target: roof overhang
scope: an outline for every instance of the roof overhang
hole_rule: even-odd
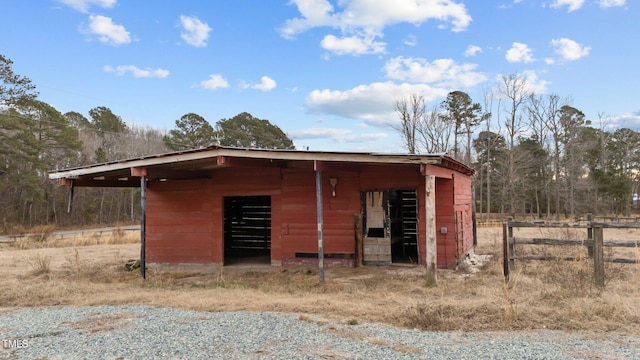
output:
[[[111,187],[132,187],[139,186],[139,173],[135,169],[144,169],[146,176],[151,180],[208,178],[215,169],[227,167],[301,167],[307,166],[311,169],[343,168],[347,167],[356,168],[360,165],[369,164],[388,164],[424,166],[429,165],[443,166],[469,175],[473,175],[473,170],[465,165],[443,154],[420,155],[347,152],[330,152],[237,148],[214,146],[205,148],[152,155],[129,159],[53,171],[49,172],[49,179],[58,180],[63,185],[88,186]]]

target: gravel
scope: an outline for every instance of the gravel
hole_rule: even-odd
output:
[[[349,324],[330,321],[305,315],[264,312],[203,312],[135,305],[127,306],[16,308],[0,308],[0,359],[261,359],[518,359],[640,359],[640,336],[615,333],[577,333],[545,330],[525,332],[426,332],[396,328],[377,324]]]

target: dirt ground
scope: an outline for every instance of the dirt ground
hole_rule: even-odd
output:
[[[129,272],[124,269],[125,261],[139,257],[139,245],[136,238],[113,241],[76,242],[60,246],[48,241],[29,244],[0,244],[0,272],[3,282],[0,294],[0,307],[140,304],[210,311],[240,310],[293,312],[303,317],[321,317],[350,324],[368,322],[377,322],[424,330],[458,330],[462,331],[552,329],[571,330],[640,332],[640,264],[606,264],[606,288],[598,288],[593,283],[593,268],[589,259],[574,261],[518,261],[510,285],[504,283],[502,273],[502,234],[500,228],[478,228],[479,243],[475,253],[456,270],[438,270],[437,286],[427,286],[423,268],[414,266],[390,266],[350,268],[332,267],[326,269],[326,284],[320,284],[317,269],[310,267],[277,268],[268,266],[249,267],[241,266],[201,268],[197,270],[148,270],[147,280],[141,279],[138,271]],[[517,251],[571,254],[583,252],[579,247],[539,247],[520,247]],[[625,231],[604,236],[640,239],[640,233]],[[527,229],[516,236],[550,236]],[[627,257],[639,256],[637,247],[624,249]],[[553,235],[561,237],[582,236],[561,231]]]

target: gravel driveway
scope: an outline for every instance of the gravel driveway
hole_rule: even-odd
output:
[[[15,308],[0,308],[0,359],[261,359],[640,359],[640,336],[617,334],[571,333],[556,331],[471,333],[451,332],[424,332],[371,324],[352,325],[327,321],[303,315],[271,313],[229,312],[202,312],[134,305],[130,306]]]

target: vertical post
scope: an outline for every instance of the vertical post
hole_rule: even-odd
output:
[[[593,228],[594,232],[594,274],[595,284],[600,287],[604,287],[605,277],[604,263],[603,248],[603,228],[601,227]]]
[[[505,280],[505,284],[509,282],[510,265],[509,267],[510,256],[508,242],[509,241],[507,223],[503,223],[503,272]]]
[[[513,217],[508,217],[508,222],[507,220],[508,228],[508,252],[509,266],[512,270],[515,266],[515,258],[514,260],[515,252],[515,242],[513,234],[513,228],[511,222],[513,221]]]
[[[593,259],[594,255],[594,248],[593,239],[594,241],[593,233],[593,229],[591,224],[592,222],[592,215],[590,212],[587,216],[588,227],[587,228],[587,241],[588,239],[590,245],[587,246],[588,252],[588,257]]]
[[[436,227],[435,212],[435,176],[431,175],[425,175],[425,190],[426,197],[425,201],[426,229],[425,263],[426,267],[426,277],[427,285],[435,285],[437,280],[436,278],[437,260],[437,243],[435,231]]]
[[[473,234],[473,241],[474,251],[478,244],[477,237],[477,231],[476,210],[476,199],[475,195],[476,191],[475,192],[475,187],[472,182],[472,214]]]
[[[142,278],[146,280],[146,186],[146,175],[142,175],[140,178],[141,180],[141,218],[140,222],[141,230],[141,239],[140,262],[140,270]]]
[[[71,213],[73,205],[74,193],[74,189],[75,189],[74,185],[74,181],[72,178],[70,181],[71,184],[70,187],[68,202],[67,214]]]
[[[318,240],[318,254],[320,283],[324,283],[324,261],[323,238],[323,210],[322,187],[322,172],[316,167],[316,189],[317,211]]]
[[[354,215],[354,224],[356,244],[355,255],[356,259],[355,260],[355,266],[361,267],[363,264],[362,253],[363,255],[363,243],[362,220],[362,215],[363,214],[359,213]]]

